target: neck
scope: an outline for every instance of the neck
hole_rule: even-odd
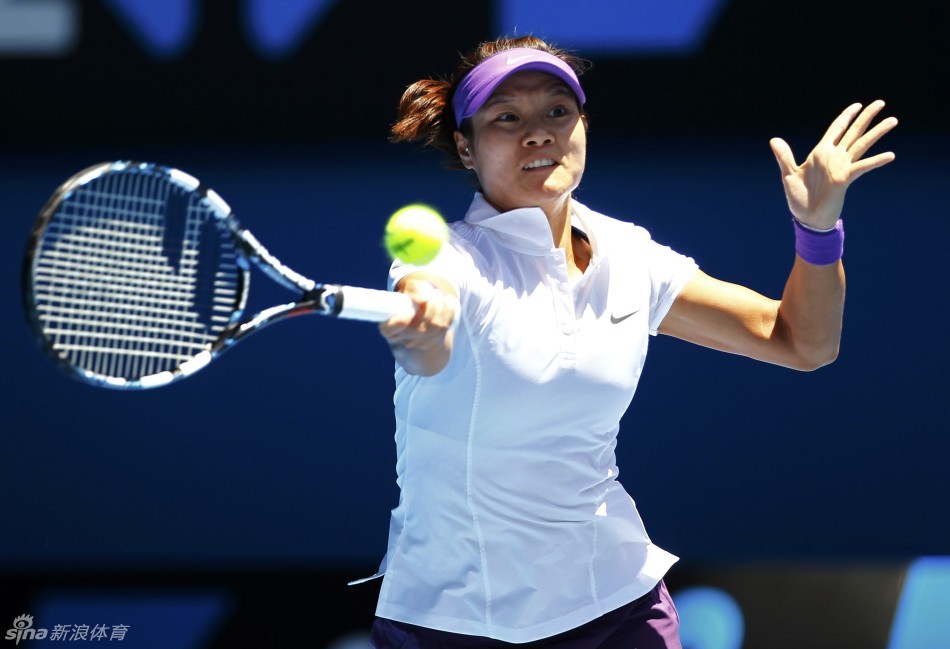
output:
[[[544,212],[551,228],[554,244],[568,253],[568,257],[570,260],[572,247],[571,212],[571,199],[569,195],[564,199],[559,201],[555,204],[548,206],[541,206]]]
[[[590,244],[586,237],[572,227],[571,208],[571,201],[569,195],[566,201],[560,202],[556,209],[548,208],[543,208],[551,228],[554,242],[557,247],[564,250],[568,269],[569,277],[574,280],[580,279],[590,262],[592,254]]]

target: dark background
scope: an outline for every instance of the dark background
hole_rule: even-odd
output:
[[[185,383],[134,395],[91,388],[59,374],[32,342],[20,308],[20,259],[33,218],[51,191],[76,170],[106,159],[144,159],[183,168],[217,189],[260,240],[289,265],[321,281],[383,287],[388,262],[379,243],[386,215],[416,199],[436,205],[449,219],[460,218],[472,195],[468,178],[441,168],[435,155],[385,141],[401,90],[419,77],[450,73],[459,51],[514,27],[496,23],[501,9],[492,3],[337,3],[297,48],[281,57],[266,56],[248,39],[239,3],[202,2],[188,47],[160,55],[144,47],[107,2],[82,2],[81,29],[72,51],[56,58],[0,53],[0,217],[4,226],[0,321],[6,350],[0,376],[3,405],[0,483],[0,628],[25,610],[38,612],[56,589],[158,589],[163,593],[210,592],[218,607],[218,646],[296,646],[296,632],[318,647],[347,630],[364,631],[372,617],[375,584],[347,588],[345,581],[373,573],[385,547],[389,510],[396,501],[391,405],[392,358],[370,324],[304,318],[266,330]],[[653,540],[683,559],[669,576],[671,587],[711,581],[731,585],[747,612],[780,593],[781,606],[805,605],[790,593],[832,589],[864,634],[861,647],[882,646],[905,565],[919,556],[950,554],[945,300],[939,289],[947,228],[947,30],[933,3],[903,2],[872,9],[866,3],[810,0],[788,3],[735,0],[723,3],[696,46],[682,51],[579,47],[595,65],[584,78],[591,123],[588,172],[577,196],[591,208],[645,225],[656,239],[694,257],[708,273],[778,296],[792,259],[792,232],[768,138],[785,137],[801,161],[834,117],[851,102],[883,98],[902,123],[874,151],[894,150],[896,162],[857,181],[846,201],[848,298],[840,360],[814,373],[799,373],[658,338],[654,339],[642,384],[624,424],[618,449],[621,480],[637,500]],[[257,274],[250,309],[289,297]],[[763,623],[750,616],[746,647],[780,645],[755,635]],[[879,594],[874,614],[853,604],[870,590]],[[593,15],[611,6],[600,1],[574,10]]]

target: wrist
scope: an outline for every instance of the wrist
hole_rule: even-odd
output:
[[[795,233],[795,251],[804,261],[816,265],[832,265],[842,258],[843,254],[844,236],[843,221],[839,218],[834,228],[827,230],[819,230],[801,223],[798,219],[793,218]]]
[[[837,222],[836,225],[829,228],[819,228],[808,224],[800,220],[796,217],[793,217],[794,221],[799,225],[807,230],[814,232],[821,233],[825,233],[832,232],[837,226]]]

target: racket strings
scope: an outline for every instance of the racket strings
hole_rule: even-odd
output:
[[[132,168],[100,177],[66,194],[47,225],[34,270],[34,302],[42,330],[54,349],[73,366],[93,374],[132,380],[174,369],[208,347],[231,320],[242,291],[241,271],[233,244],[216,231],[220,226],[214,214],[196,193],[184,188],[157,172]],[[212,252],[206,261],[204,247]]]

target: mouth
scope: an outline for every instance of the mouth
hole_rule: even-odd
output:
[[[550,167],[557,165],[555,161],[549,158],[542,158],[533,161],[523,167],[523,170],[529,170],[541,168]]]

